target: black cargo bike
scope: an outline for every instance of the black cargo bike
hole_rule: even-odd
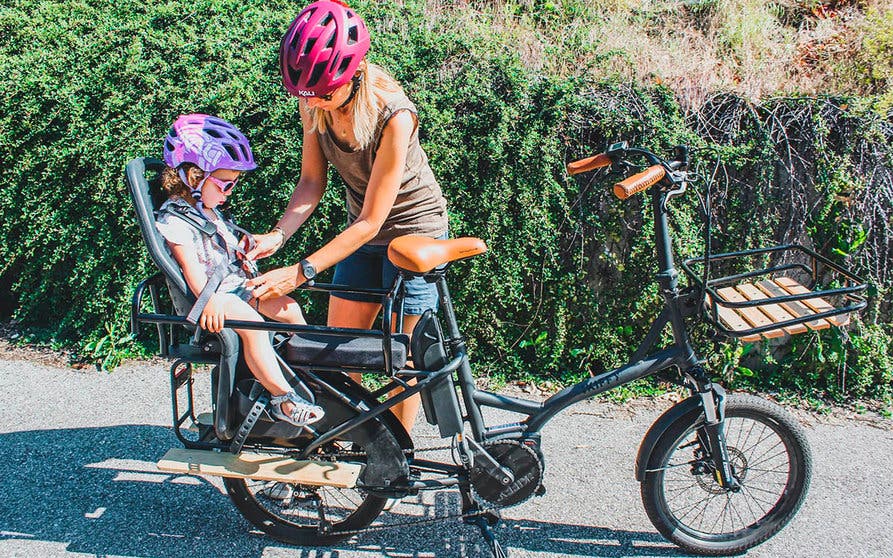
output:
[[[144,240],[160,272],[139,284],[132,301],[132,326],[156,324],[161,354],[174,360],[170,372],[174,432],[184,447],[170,450],[158,464],[165,471],[221,476],[233,503],[249,521],[274,538],[297,545],[329,545],[361,532],[376,520],[388,500],[430,490],[457,489],[462,499],[461,518],[479,527],[495,557],[507,555],[490,530],[499,520],[498,511],[543,493],[544,460],[540,447],[542,427],[555,415],[575,403],[657,372],[688,389],[690,396],[667,410],[647,431],[636,456],[635,472],[649,519],[664,536],[687,551],[709,555],[738,554],[772,537],[792,519],[805,499],[812,472],[811,454],[801,426],[779,406],[751,395],[727,394],[710,376],[689,340],[689,323],[701,315],[720,334],[752,340],[844,324],[847,315],[864,307],[866,282],[803,246],[790,245],[689,259],[682,264],[690,286],[679,286],[668,225],[668,201],[685,191],[689,178],[687,148],[678,146],[667,161],[645,149],[619,143],[602,153],[567,165],[570,175],[642,159],[651,166],[613,186],[619,199],[648,191],[654,218],[658,285],[665,304],[629,363],[568,387],[540,403],[476,389],[445,276],[452,262],[486,252],[485,242],[475,238],[439,240],[408,236],[392,241],[387,256],[401,271],[391,289],[361,290],[319,283],[302,286],[309,290],[366,292],[381,296],[383,308],[381,330],[362,330],[261,322],[226,321],[226,327],[270,330],[283,366],[304,396],[327,409],[323,420],[303,429],[272,419],[266,409],[268,394],[251,375],[240,356],[238,336],[228,328],[215,335],[196,329],[185,318],[195,300],[154,226],[155,213],[162,200],[157,177],[164,164],[154,159],[136,159],[127,165],[126,178]],[[389,408],[415,394],[420,394],[426,418],[452,446],[453,462],[426,460]],[[403,277],[422,274],[438,288],[441,312],[424,314],[410,337],[392,328],[392,313],[401,325]],[[211,413],[198,414],[192,394],[197,364],[211,366]],[[710,263],[754,260],[771,262],[762,268],[710,278]],[[485,425],[481,407],[507,410],[523,417],[517,423]],[[372,393],[350,379],[348,372],[381,373],[387,384]],[[654,347],[669,324],[673,342],[665,347]],[[834,288],[820,290],[818,281],[833,274]]]

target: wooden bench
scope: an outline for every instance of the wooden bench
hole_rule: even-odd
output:
[[[744,331],[773,324],[780,323],[832,310],[833,306],[823,298],[817,297],[799,301],[761,304],[757,306],[738,308],[724,306],[718,301],[716,305],[717,315],[722,325],[732,331]],[[783,296],[806,294],[811,291],[787,276],[759,281],[754,284],[746,283],[716,289],[717,293],[723,301],[736,303],[765,300]],[[760,334],[749,334],[739,338],[746,342],[755,342],[764,338],[769,339],[798,334],[811,330],[820,330],[835,326],[845,326],[849,321],[847,314],[822,318],[803,323],[782,326],[777,329],[770,329]],[[708,296],[708,304],[713,304]]]

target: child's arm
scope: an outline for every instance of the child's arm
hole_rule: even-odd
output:
[[[185,246],[167,242],[174,258],[180,266],[187,284],[190,289],[197,298],[202,291],[208,280],[204,270],[194,251]],[[199,326],[211,332],[217,332],[222,329],[225,316],[225,313],[221,298],[214,294],[209,299],[202,312],[199,322]]]

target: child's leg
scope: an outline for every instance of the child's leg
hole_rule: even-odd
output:
[[[243,353],[247,364],[253,375],[274,397],[282,396],[294,391],[284,376],[270,341],[269,332],[261,330],[246,330],[234,329],[242,341]],[[320,408],[296,396],[281,402],[277,410],[282,412],[280,418],[296,424],[308,424],[314,422],[323,416],[324,411]],[[228,297],[225,302],[225,318],[246,321],[262,321],[262,317],[244,301],[236,295],[217,293],[221,296]]]
[[[295,300],[288,296],[283,295],[265,300],[259,302],[258,309],[261,314],[278,322],[296,324],[306,324],[303,314],[299,305]]]
[[[275,396],[284,394],[292,389],[290,385],[285,378],[278,362],[267,331],[257,330],[245,330],[235,329],[241,340],[245,359],[252,373],[269,392]],[[225,315],[226,319],[249,321],[262,321],[262,317],[245,302],[235,295],[227,293],[218,293],[217,296],[227,296]]]

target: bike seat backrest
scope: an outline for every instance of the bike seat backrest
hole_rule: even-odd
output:
[[[161,160],[150,158],[137,158],[127,164],[125,174],[129,192],[133,201],[138,223],[150,257],[166,278],[176,313],[181,316],[187,315],[195,300],[185,281],[179,266],[168,250],[164,239],[156,227],[156,213],[166,198],[161,188],[160,174],[166,166]]]
[[[393,239],[388,247],[388,260],[398,268],[414,273],[427,273],[444,264],[484,253],[488,250],[483,240],[472,237],[466,237],[442,240],[416,235],[406,235]]]

